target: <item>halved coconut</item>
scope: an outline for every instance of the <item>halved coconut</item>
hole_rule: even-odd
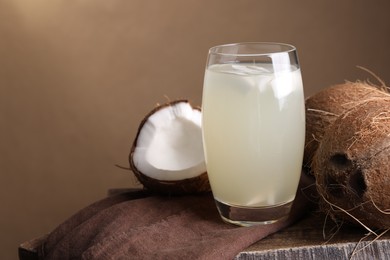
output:
[[[184,194],[210,191],[210,187],[207,175],[203,149],[201,129],[201,112],[199,108],[193,108],[187,100],[176,100],[159,106],[152,110],[144,119],[140,125],[129,156],[130,166],[138,180],[149,190],[162,193],[175,194]]]

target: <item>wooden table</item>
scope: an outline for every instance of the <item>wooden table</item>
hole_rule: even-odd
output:
[[[367,231],[361,228],[346,225],[342,225],[338,231],[335,230],[336,225],[333,221],[328,220],[324,228],[325,216],[319,213],[313,213],[292,226],[267,237],[257,242],[239,254],[236,258],[240,260],[261,259],[310,259],[323,260],[346,259],[365,259],[369,260],[376,259],[390,259],[390,231],[384,234],[377,239],[372,235],[365,238]],[[25,260],[38,259],[37,254],[37,247],[43,242],[46,237],[45,236],[25,242],[19,248],[19,258]],[[327,237],[324,239],[324,231]],[[330,236],[335,233],[333,237]]]
[[[274,259],[289,260],[302,259],[329,260],[348,259],[357,260],[390,259],[390,229],[388,232],[378,231],[377,236],[370,234],[365,228],[345,224],[337,226],[335,222],[328,218],[321,212],[312,212],[295,224],[287,228],[269,236],[255,243],[240,253],[236,257],[237,260],[249,260],[256,259],[265,260]],[[27,241],[19,246],[19,258],[22,260],[38,260],[37,248],[45,241],[47,235]],[[109,189],[108,196],[136,190],[137,189]]]
[[[325,221],[325,215],[318,213],[313,213],[296,224],[267,237],[254,244],[238,255],[235,259],[314,259],[318,260],[353,259],[359,260],[364,259],[370,260],[375,259],[390,259],[390,231],[383,234],[376,240],[374,235],[366,236],[368,231],[362,228],[357,227],[344,224],[338,230],[336,224],[331,220]]]

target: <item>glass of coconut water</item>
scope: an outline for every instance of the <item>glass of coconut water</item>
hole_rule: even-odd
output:
[[[213,47],[209,51],[204,79],[202,109],[202,128],[207,170],[214,198],[222,219],[227,222],[243,226],[272,223],[287,218],[297,190],[301,172],[305,135],[305,119],[304,96],[300,68],[296,48],[288,44],[270,43],[253,43],[230,44]]]

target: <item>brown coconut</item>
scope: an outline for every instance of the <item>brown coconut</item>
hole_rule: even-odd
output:
[[[151,110],[144,118],[140,124],[129,155],[130,168],[138,180],[143,184],[145,188],[152,192],[172,195],[176,195],[208,192],[211,190],[205,166],[202,144],[201,136],[200,115],[200,107],[194,107],[186,100],[174,100],[158,106]],[[152,176],[147,170],[142,170],[139,164],[140,158],[135,159],[135,154],[140,144],[140,139],[141,133],[150,132],[157,132],[160,127],[159,124],[163,124],[164,132],[174,132],[177,137],[173,136],[174,140],[170,141],[159,134],[157,138],[155,134],[150,134],[149,139],[159,139],[160,147],[158,147],[158,157],[163,157],[172,164],[176,163],[181,159],[174,156],[186,153],[190,150],[194,150],[196,145],[198,151],[196,154],[200,161],[195,170],[185,166],[180,166],[171,171],[167,169],[158,169],[161,174]],[[168,110],[165,117],[160,120],[160,123],[156,122],[159,111]],[[168,158],[164,153],[169,149],[177,149],[178,152]],[[184,111],[190,111],[197,112],[196,118],[192,115],[186,115]],[[174,179],[165,180],[164,175],[175,174]],[[185,177],[188,171],[195,172],[197,176]],[[188,158],[190,161],[193,156],[190,152]],[[192,125],[193,119],[197,122]],[[182,106],[188,109],[181,109]]]
[[[320,205],[323,211],[330,214],[335,219],[343,219],[353,223],[358,223],[370,228],[376,228],[385,229],[390,228],[390,109],[390,98],[373,98],[360,104],[341,114],[326,130],[313,160],[312,168],[315,175],[317,189],[320,195]]]
[[[306,112],[306,130],[305,145],[303,165],[311,174],[310,166],[314,155],[319,145],[328,126],[334,122],[341,114],[360,103],[372,98],[383,97],[389,94],[383,91],[383,87],[375,86],[365,82],[344,82],[346,83],[336,85],[326,88],[312,96],[308,97],[305,102]]]

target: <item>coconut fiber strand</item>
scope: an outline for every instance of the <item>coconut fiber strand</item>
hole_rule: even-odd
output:
[[[268,225],[263,225],[248,227],[239,227],[225,223],[220,219],[211,194],[201,195],[191,195],[176,197],[167,197],[148,194],[144,191],[132,192],[111,196],[96,202],[78,212],[51,232],[39,250],[39,259],[200,259],[231,259],[243,250],[255,242],[292,224],[308,212],[310,203],[307,198],[308,189],[301,189],[305,187],[313,187],[310,177],[303,175],[291,215],[287,220]]]

